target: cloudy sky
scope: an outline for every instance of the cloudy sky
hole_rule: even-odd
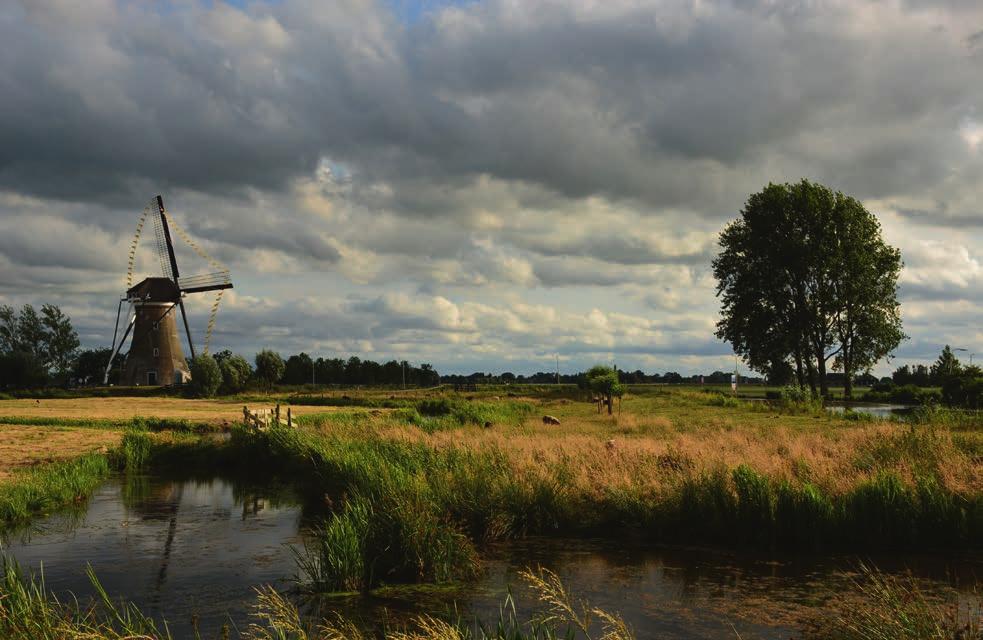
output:
[[[334,357],[400,358],[433,363],[443,372],[550,370],[556,353],[564,370],[614,360],[621,368],[690,373],[733,367],[731,350],[712,336],[718,310],[709,268],[719,230],[736,216],[748,194],[768,183],[809,178],[856,196],[880,217],[887,241],[901,248],[903,318],[910,339],[897,353],[902,362],[929,361],[946,342],[983,354],[980,323],[983,280],[983,9],[976,0],[786,1],[489,0],[457,3],[434,0],[279,0],[275,2],[13,0],[0,7],[0,304],[56,302],[72,316],[87,347],[108,345],[137,219],[152,195],[162,193],[173,217],[232,272],[236,288],[223,301],[212,346],[251,354],[262,347]],[[201,343],[211,298],[190,300],[193,327]],[[145,242],[138,261],[139,273],[153,273],[157,255]],[[209,266],[182,249],[183,272],[207,271]]]

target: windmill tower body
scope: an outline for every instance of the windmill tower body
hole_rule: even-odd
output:
[[[176,309],[180,299],[180,292],[169,278],[148,278],[127,291],[127,298],[133,306],[134,312],[133,337],[120,384],[132,386],[182,384],[190,379],[190,371],[182,349],[176,318]]]
[[[195,350],[184,306],[185,295],[216,291],[218,296],[213,307],[205,343],[206,354],[221,291],[232,287],[228,271],[203,251],[178,227],[177,232],[202,257],[208,260],[219,271],[181,278],[161,195],[157,196],[148,206],[137,228],[137,234],[131,249],[129,279],[132,274],[133,258],[144,222],[149,211],[157,233],[157,245],[163,276],[147,278],[128,289],[119,304],[116,329],[114,333],[112,355],[105,371],[104,383],[108,383],[112,364],[130,334],[133,336],[120,381],[122,385],[132,386],[181,384],[190,380],[190,370],[182,350],[176,316],[181,314],[191,357],[195,358]],[[121,339],[116,342],[123,303],[129,304],[128,323]]]

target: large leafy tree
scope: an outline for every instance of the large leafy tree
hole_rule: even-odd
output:
[[[770,376],[793,364],[800,386],[807,382],[814,394],[828,394],[826,375],[830,366],[843,369],[849,381],[856,372],[865,371],[904,340],[896,292],[901,263],[900,252],[882,242],[879,222],[857,200],[805,180],[795,184],[771,185],[749,197],[738,219],[727,226],[720,236],[721,251],[712,264],[723,309],[716,330],[752,368]]]

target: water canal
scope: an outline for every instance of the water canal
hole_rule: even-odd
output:
[[[6,533],[3,550],[26,568],[43,573],[47,587],[65,598],[70,592],[84,599],[94,592],[84,572],[90,563],[111,596],[125,596],[147,613],[166,619],[176,638],[190,637],[194,617],[205,638],[214,637],[224,623],[241,630],[246,627],[256,585],[270,584],[289,591],[295,570],[294,550],[302,548],[305,530],[317,517],[298,492],[283,484],[268,481],[261,486],[230,479],[191,480],[152,475],[108,480],[83,506],[36,522],[30,529]],[[511,584],[520,618],[533,611],[535,603],[521,585],[516,572],[537,564],[556,570],[572,592],[598,606],[621,612],[640,638],[719,638],[793,638],[799,625],[833,593],[848,589],[858,558],[851,556],[804,556],[735,553],[708,549],[656,548],[621,541],[553,538],[530,538],[483,549],[484,576],[476,582],[447,589],[390,589],[372,595],[324,598],[317,607],[338,610],[363,621],[402,620],[412,614],[456,612],[463,617],[495,621]],[[886,571],[914,571],[927,589],[972,592],[983,578],[983,556],[936,554],[869,559]]]

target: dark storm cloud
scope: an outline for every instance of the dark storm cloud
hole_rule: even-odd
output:
[[[129,197],[134,179],[207,191],[247,185],[270,190],[311,172],[322,155],[350,165],[364,184],[397,180],[414,184],[390,204],[410,214],[433,215],[450,206],[439,194],[452,181],[480,174],[541,185],[570,197],[639,198],[653,206],[726,202],[722,189],[744,184],[732,171],[783,157],[790,166],[832,177],[871,196],[937,181],[958,145],[955,118],[980,99],[980,62],[961,55],[966,40],[886,9],[898,26],[859,32],[850,7],[808,3],[783,12],[764,6],[720,3],[700,12],[681,3],[590,12],[574,4],[484,3],[449,9],[413,26],[401,25],[381,5],[353,0],[333,4],[294,2],[252,6],[247,14],[217,2],[213,8],[182,4],[159,14],[152,6],[100,3],[79,10],[57,2],[7,5],[0,20],[4,51],[0,72],[0,185],[44,196],[105,199]],[[803,150],[798,135],[811,126],[824,128],[845,171],[815,164],[826,159]],[[859,145],[852,133],[863,126],[873,132]],[[919,47],[897,47],[898,40],[919,37]]]

